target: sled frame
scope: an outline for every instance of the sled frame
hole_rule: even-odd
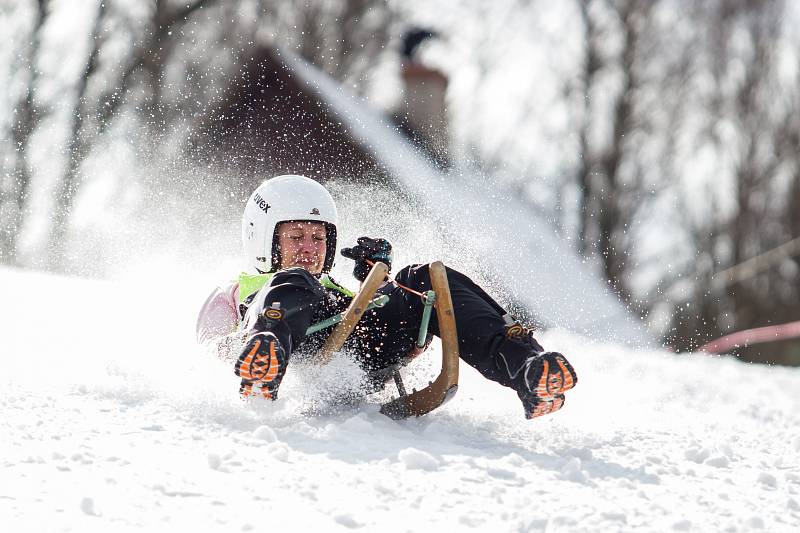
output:
[[[389,268],[385,263],[376,262],[365,279],[359,291],[343,314],[341,319],[324,343],[317,356],[320,364],[324,365],[330,362],[334,353],[340,350],[364,313],[369,307],[377,290],[387,278]]]
[[[382,406],[379,412],[393,419],[398,420],[427,414],[450,400],[456,393],[458,388],[459,360],[458,338],[453,305],[445,265],[438,261],[429,265],[430,276],[435,296],[434,306],[436,311],[442,348],[442,366],[439,376],[423,389],[406,394],[398,373],[395,370],[395,378],[400,396]]]

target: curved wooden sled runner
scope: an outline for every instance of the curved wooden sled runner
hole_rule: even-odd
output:
[[[381,406],[380,412],[394,419],[402,419],[414,416],[421,416],[430,412],[444,404],[454,396],[458,388],[458,371],[459,365],[458,338],[455,321],[452,299],[450,293],[445,266],[442,262],[436,261],[429,266],[433,288],[436,295],[434,304],[438,322],[442,348],[442,365],[440,373],[436,379],[423,389],[407,394],[398,383],[400,397]]]
[[[323,345],[318,354],[320,364],[327,364],[331,359],[333,354],[342,348],[344,343],[351,333],[364,313],[369,307],[375,293],[387,276],[389,269],[385,263],[377,262],[373,266],[358,292],[347,309],[343,314],[341,319]]]
[[[438,260],[429,266],[435,299],[434,304],[438,321],[442,348],[442,367],[439,376],[423,389],[407,394],[398,375],[395,379],[398,385],[400,397],[385,404],[380,408],[381,413],[394,419],[402,419],[426,414],[439,407],[454,396],[458,387],[458,366],[459,362],[458,341],[453,305],[444,264]],[[373,300],[376,291],[385,280],[389,269],[384,263],[378,262],[373,267],[358,292],[318,354],[320,364],[327,364],[331,359],[333,354],[340,349],[366,310],[375,305],[378,299]]]

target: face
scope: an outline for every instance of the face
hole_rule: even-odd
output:
[[[283,222],[278,225],[278,240],[280,248],[281,262],[280,268],[301,267],[313,274],[320,274],[325,263],[327,234],[324,224],[317,222]]]

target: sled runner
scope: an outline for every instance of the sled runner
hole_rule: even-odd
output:
[[[339,350],[355,327],[372,300],[375,293],[387,276],[389,269],[385,263],[377,262],[373,267],[364,281],[360,290],[342,316],[340,321],[323,345],[318,355],[320,363],[324,365],[329,362],[334,352]]]
[[[397,370],[394,375],[400,396],[382,406],[380,412],[394,419],[400,419],[427,414],[442,405],[454,396],[458,387],[458,366],[459,362],[458,339],[452,300],[444,264],[438,261],[429,266],[432,282],[437,316],[442,347],[442,364],[439,376],[425,388],[407,395]],[[422,339],[427,331],[426,315],[424,315],[418,346],[422,347]]]
[[[421,295],[425,306],[417,346],[424,348],[431,306],[435,306],[442,345],[442,366],[439,376],[424,389],[407,394],[398,370],[394,369],[394,379],[398,389],[399,397],[383,405],[379,412],[394,419],[402,419],[426,414],[439,407],[454,396],[458,387],[458,341],[453,306],[445,266],[440,261],[429,265],[433,290]],[[337,326],[325,342],[318,355],[320,364],[327,364],[334,353],[340,349],[367,309],[385,304],[386,295],[373,299],[375,293],[387,276],[388,268],[384,263],[378,262],[373,265],[359,292],[354,298],[347,310],[340,316],[332,317],[326,321],[327,325],[338,322]],[[325,324],[321,323],[309,329],[316,331],[323,328]]]

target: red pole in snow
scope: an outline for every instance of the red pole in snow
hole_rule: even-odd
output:
[[[745,347],[750,345],[793,338],[800,337],[800,321],[797,321],[788,323],[744,330],[730,334],[708,343],[701,347],[700,350],[711,353],[723,353],[737,347]]]

